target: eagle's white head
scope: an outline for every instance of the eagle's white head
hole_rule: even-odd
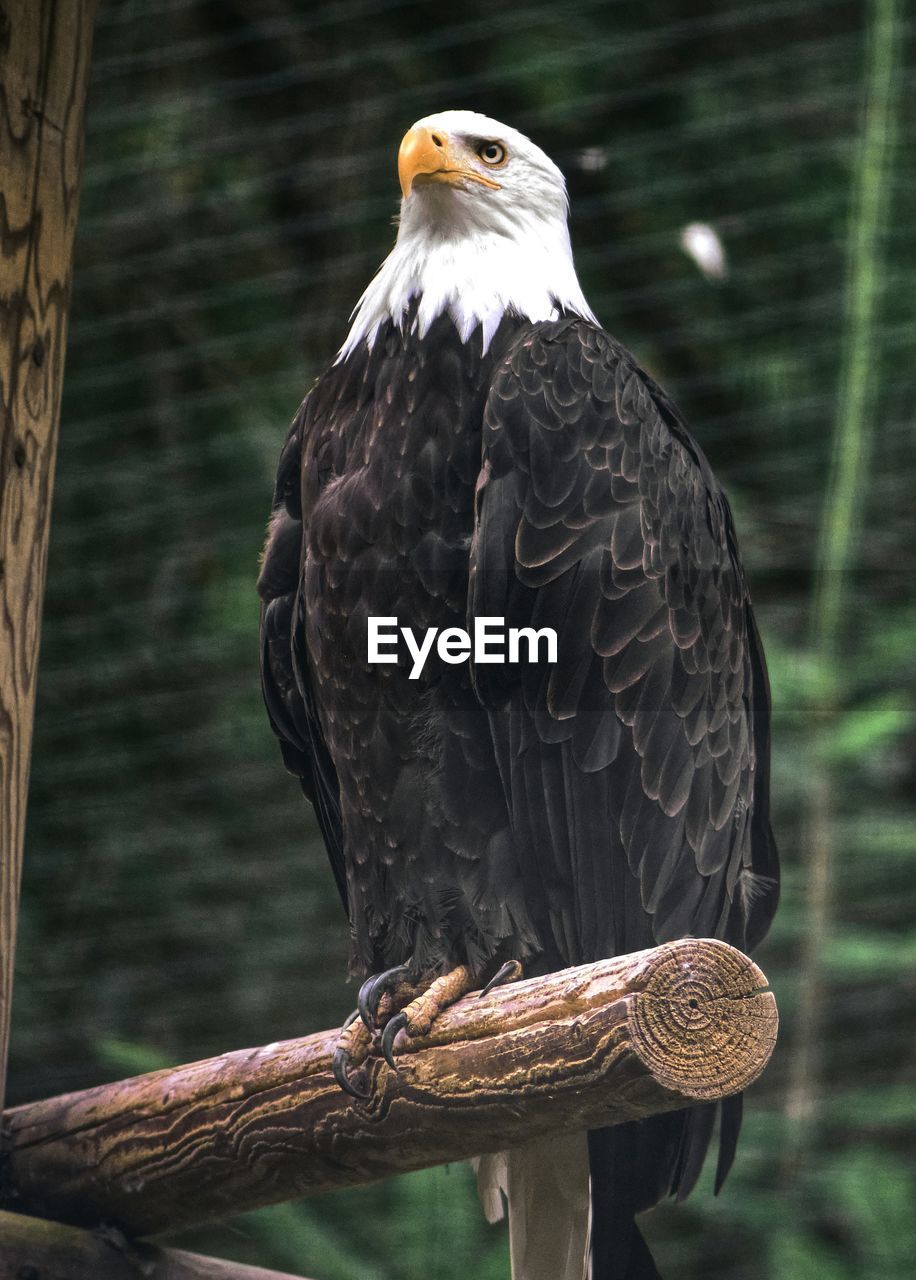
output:
[[[521,133],[479,113],[452,109],[417,121],[404,137],[399,150],[398,169],[403,196],[396,244],[356,306],[351,330],[337,360],[344,359],[362,343],[372,344],[381,324],[390,318],[401,323],[411,298],[419,299],[416,321],[421,337],[440,314],[449,312],[463,342],[480,326],[485,351],[506,312],[535,321],[555,319],[563,309],[594,320],[576,276],[568,231],[568,204],[564,176],[547,155]]]

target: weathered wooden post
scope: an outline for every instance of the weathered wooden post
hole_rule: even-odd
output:
[[[748,1087],[768,1062],[777,1034],[777,1008],[761,971],[747,956],[720,941],[687,939],[650,950],[523,981],[464,999],[438,1017],[427,1038],[399,1046],[396,1073],[377,1055],[368,1061],[369,1097],[358,1102],[340,1090],[330,1070],[337,1029],[16,1107],[5,1116],[9,1135],[2,1190],[8,1208],[79,1225],[114,1224],[134,1237],[190,1225],[299,1196],[365,1183],[410,1170],[496,1151],[564,1130],[584,1130],[729,1096]]]
[[[302,1280],[297,1276],[136,1242],[129,1242],[116,1232],[91,1232],[43,1220],[0,1211],[0,1280],[105,1280]]]
[[[0,395],[0,779],[0,1107],[5,1094],[13,970],[42,606],[71,283],[71,263],[83,160],[84,114],[96,0],[2,0],[0,7]]]

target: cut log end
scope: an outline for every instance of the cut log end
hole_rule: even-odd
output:
[[[763,1071],[775,1045],[778,1027],[777,1003],[760,968],[744,954],[721,942],[689,939],[652,952],[646,969],[644,989],[634,997],[630,1018],[633,1049],[650,1074],[664,1087],[687,1098],[708,1101],[744,1091]]]

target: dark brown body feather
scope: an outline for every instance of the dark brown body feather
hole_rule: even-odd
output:
[[[406,666],[367,664],[367,617],[392,617],[417,631],[465,623],[475,483],[480,469],[481,425],[495,357],[517,325],[506,324],[485,359],[474,343],[461,344],[450,320],[442,319],[424,341],[405,339],[391,327],[374,346],[324,374],[296,418],[281,464],[275,516],[264,562],[264,679],[274,724],[298,754],[291,761],[313,799],[331,790],[329,843],[350,913],[354,971],[369,972],[410,959],[418,971],[443,970],[465,961],[477,970],[494,955],[529,959],[538,949],[523,897],[521,865],[509,829],[509,812],[494,759],[487,714],[472,690],[470,667],[429,661],[420,679],[411,680]],[[332,778],[314,771],[315,741],[333,764]],[[278,622],[288,615],[299,620],[291,649],[289,627]],[[288,564],[288,577],[274,571],[278,558]]]
[[[287,762],[314,802],[351,923],[354,969],[369,972],[407,959],[420,971],[513,956],[548,969],[633,950],[688,934],[716,936],[749,948],[765,933],[776,904],[776,854],[768,819],[768,696],[765,670],[727,502],[673,406],[621,347],[593,325],[573,319],[535,325],[505,319],[485,357],[476,334],[464,345],[447,316],[423,339],[388,326],[374,346],[326,372],[303,404],[284,449],[261,580],[263,677],[267,704]],[[693,1182],[708,1141],[713,1112],[700,1110],[592,1137],[593,1195],[607,1194],[609,1224]],[[409,680],[407,667],[367,663],[367,617],[388,615],[413,628],[463,626],[475,616],[503,616],[509,626],[554,627],[560,639],[557,664],[449,666],[432,654],[420,680]],[[596,1254],[614,1249],[620,1275],[647,1275],[636,1243],[628,1263],[618,1225],[601,1232],[596,1216]],[[726,1166],[738,1132],[735,1108],[722,1133]]]

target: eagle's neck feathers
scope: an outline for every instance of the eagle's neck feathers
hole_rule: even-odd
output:
[[[577,280],[565,216],[513,209],[509,218],[487,208],[485,214],[476,192],[467,193],[464,200],[456,200],[452,191],[432,188],[403,202],[397,242],[353,310],[351,330],[337,358],[343,361],[363,343],[371,347],[382,325],[390,319],[401,325],[407,315],[421,338],[440,315],[449,313],[463,343],[480,327],[484,353],[506,313],[534,322],[555,319],[568,311],[595,321]]]

